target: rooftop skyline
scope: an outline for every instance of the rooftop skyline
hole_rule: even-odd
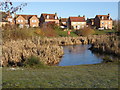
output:
[[[109,13],[112,19],[117,19],[118,17],[118,3],[116,2],[27,2],[27,6],[22,9],[24,10],[16,13],[19,14],[34,14],[38,15],[39,18],[42,12],[43,13],[47,13],[54,14],[56,12],[58,15],[58,17],[67,18],[70,16],[76,16],[80,15],[81,16],[85,15],[86,18],[93,18],[97,15],[107,15]],[[15,2],[12,4],[16,6],[18,5],[22,3],[23,2]]]

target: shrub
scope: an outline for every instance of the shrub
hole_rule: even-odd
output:
[[[41,30],[44,34],[44,36],[48,37],[52,37],[56,36],[55,28],[56,24],[52,23],[48,23],[48,24],[43,25],[41,29]]]
[[[41,36],[44,36],[46,34],[40,29],[36,29],[34,33]]]
[[[39,61],[41,60],[37,57],[32,55],[31,57],[27,58],[25,62],[24,63],[25,66],[30,67],[44,67],[45,65],[41,62]]]
[[[15,26],[9,27],[11,26],[5,26],[7,27],[3,27],[2,34],[3,40],[8,40],[13,39],[11,40],[23,39],[21,40],[26,39],[27,39],[32,37],[34,33],[33,34],[33,30],[30,30],[26,28],[19,28]]]
[[[86,36],[94,34],[96,32],[94,30],[88,27],[86,27],[80,30],[78,30],[75,32],[79,35]]]
[[[112,58],[111,60],[109,56],[106,56],[103,58],[103,62],[107,63],[108,62],[113,62]]]

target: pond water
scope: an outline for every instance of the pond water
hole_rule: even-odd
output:
[[[60,66],[70,66],[75,65],[90,64],[95,64],[100,63],[104,60],[100,57],[99,57],[93,53],[92,52],[92,51],[87,48],[90,48],[91,45],[71,45],[69,46],[63,46],[64,50],[64,54],[59,64],[57,65]]]

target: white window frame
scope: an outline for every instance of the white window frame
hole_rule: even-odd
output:
[[[55,19],[57,19],[57,16],[55,16]]]
[[[23,22],[23,20],[20,21]]]
[[[8,18],[8,21],[12,22],[12,18]]]
[[[47,19],[49,19],[49,15],[47,15]]]
[[[21,20],[18,20],[18,22],[21,22]]]
[[[32,22],[36,22],[36,20],[32,20]]]

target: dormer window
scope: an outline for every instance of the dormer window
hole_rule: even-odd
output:
[[[49,15],[47,15],[47,19],[49,19]]]
[[[104,19],[103,15],[102,17],[102,21]]]
[[[55,16],[55,19],[57,19],[57,16]]]
[[[24,20],[26,21],[27,24],[28,22],[28,20]]]

